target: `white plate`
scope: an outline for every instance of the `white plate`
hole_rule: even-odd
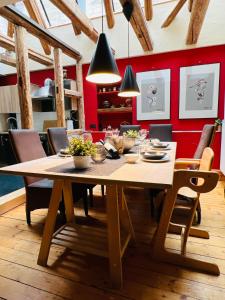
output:
[[[66,154],[58,153],[58,156],[61,157],[71,157],[71,155],[70,154]]]
[[[165,150],[171,150],[170,146],[169,146],[165,148],[166,147],[161,148],[157,147],[156,148],[152,146],[151,145],[151,150],[165,151],[163,150],[167,151]]]
[[[166,162],[170,161],[170,158],[167,154],[166,156],[160,159],[155,160],[157,159],[150,159],[142,158],[142,160],[146,162],[157,163]]]

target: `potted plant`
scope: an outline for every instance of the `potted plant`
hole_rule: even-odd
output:
[[[222,126],[222,120],[218,118],[218,119],[215,120],[216,129],[220,132],[221,132]]]
[[[75,168],[80,169],[84,169],[89,167],[91,159],[90,160],[92,154],[94,154],[96,150],[96,146],[90,141],[89,140],[85,141],[81,138],[72,137],[69,143],[69,154],[73,156]]]

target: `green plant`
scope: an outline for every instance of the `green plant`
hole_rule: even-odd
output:
[[[218,119],[215,120],[215,124],[216,126],[220,126],[221,125],[222,127],[222,120],[218,118]]]
[[[138,131],[133,130],[129,130],[124,133],[122,134],[125,136],[131,138],[137,138],[138,136]]]
[[[69,151],[70,155],[75,156],[89,156],[93,154],[95,154],[96,150],[96,146],[90,141],[84,141],[83,139],[79,138],[72,137],[69,143]]]

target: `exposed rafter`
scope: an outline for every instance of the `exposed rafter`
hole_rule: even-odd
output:
[[[4,64],[8,65],[12,67],[16,67],[16,59],[9,56],[5,54],[0,54],[0,62]]]
[[[113,28],[115,24],[114,12],[113,11],[112,0],[104,0],[105,11],[106,13],[107,24],[109,28]]]
[[[8,22],[7,33],[8,36],[12,38],[14,34],[14,24],[10,22]]]
[[[122,6],[127,2],[131,3],[133,6],[133,11],[132,16],[130,22],[137,37],[144,51],[151,51],[153,50],[153,46],[150,35],[148,31],[147,25],[141,6],[139,1],[137,0],[120,0],[120,2]]]
[[[82,57],[79,52],[59,39],[47,30],[25,15],[12,6],[6,6],[8,7],[4,7],[0,8],[0,14],[11,22],[18,25],[22,26],[27,29],[27,31],[35,36],[44,40],[52,46],[52,47],[57,48],[61,48],[64,53],[69,56],[79,61]]]
[[[161,27],[164,28],[164,27],[168,27],[170,25],[177,15],[187,0],[179,0],[179,1],[175,7],[165,21],[162,25]]]
[[[73,0],[49,0],[57,7],[71,20],[72,24],[74,24],[76,28],[77,27],[92,40],[96,43],[98,38],[98,34],[96,30],[94,28],[87,16],[82,12],[78,4]]]
[[[1,0],[0,3],[0,7],[2,7],[8,5],[15,4],[17,2],[22,1],[20,0]]]
[[[194,0],[188,0],[188,8],[190,12],[192,11],[193,1]]]
[[[31,49],[28,49],[28,54],[29,58],[41,64],[48,66],[52,66],[53,64],[53,60],[50,58],[44,55],[40,54],[35,51]],[[13,39],[2,35],[0,33],[0,47],[1,47],[9,51],[11,51],[15,52],[15,43]]]
[[[186,42],[186,44],[193,44],[197,43],[198,38],[202,27],[203,23],[208,7],[210,0],[195,0],[193,3],[191,14],[191,17],[189,25],[187,37]]]
[[[24,0],[24,4],[31,18],[37,22],[39,24],[45,28],[47,28],[47,27],[43,18],[42,14],[41,14],[38,6],[36,0]],[[51,48],[47,42],[41,39],[40,40],[41,44],[45,53],[45,54],[50,55],[51,53]]]
[[[153,15],[153,13],[152,0],[144,0],[144,4],[145,14],[146,20],[149,21],[152,19]]]

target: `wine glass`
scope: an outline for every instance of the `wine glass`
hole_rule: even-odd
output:
[[[139,132],[139,139],[141,143],[143,143],[147,136],[147,130],[145,129],[141,129]]]
[[[91,132],[83,132],[82,137],[84,141],[89,141],[93,142],[93,138]]]

